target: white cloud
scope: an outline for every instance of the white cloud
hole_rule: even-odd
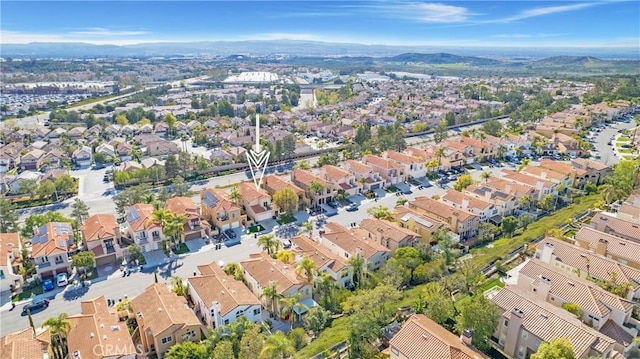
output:
[[[90,28],[84,31],[77,31],[69,32],[70,35],[85,36],[108,36],[112,37],[119,36],[134,36],[145,35],[149,33],[145,31],[119,31],[111,30],[104,28]]]
[[[500,19],[496,20],[496,22],[511,22],[524,19],[558,13],[573,11],[582,9],[594,6],[600,4],[596,2],[590,3],[579,3],[570,5],[552,6],[525,10],[515,15]]]
[[[454,6],[437,3],[418,3],[407,5],[407,7],[412,11],[412,15],[417,19],[424,22],[444,23],[457,22],[463,22],[467,20],[470,14],[468,10],[464,7]]]
[[[282,39],[290,40],[313,41],[322,41],[322,38],[318,36],[313,34],[303,33],[259,33],[261,34],[256,34],[241,36],[240,38],[244,40],[284,40]]]
[[[106,44],[121,45],[126,45],[151,42],[159,42],[164,41],[140,37],[148,33],[141,31],[113,31],[106,29],[98,28],[94,28],[83,31],[79,31],[63,33],[35,33],[18,31],[0,30],[0,42],[8,44],[10,43],[15,44],[37,42],[51,42],[55,43],[66,42],[79,42],[100,45]]]
[[[544,33],[530,34],[518,33],[515,33],[511,34],[498,34],[492,35],[489,37],[494,38],[506,39],[531,38],[541,38],[556,37],[564,35],[562,34]]]

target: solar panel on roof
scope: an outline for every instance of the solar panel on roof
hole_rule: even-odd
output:
[[[218,199],[213,193],[207,192],[205,195],[204,201],[207,206],[209,207],[213,207],[218,201]]]

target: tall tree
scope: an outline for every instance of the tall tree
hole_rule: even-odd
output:
[[[52,337],[56,336],[61,339],[62,339],[62,343],[65,343],[65,339],[68,333],[71,328],[71,323],[67,320],[68,314],[63,312],[54,317],[50,317],[43,322],[42,327],[47,327],[50,329]],[[66,352],[66,350],[63,351]]]
[[[553,338],[550,343],[544,342],[540,344],[536,353],[531,355],[531,359],[576,359],[572,344],[567,339],[563,338]]]
[[[242,196],[237,185],[236,185],[234,186],[233,186],[229,195],[229,197],[233,203],[234,202],[237,205],[241,206]]]
[[[388,207],[380,205],[380,206],[373,207],[368,210],[367,211],[368,214],[378,219],[391,220],[393,220],[393,216],[391,212]]]
[[[297,210],[298,206],[298,197],[293,189],[289,187],[285,187],[277,191],[273,194],[272,201],[280,208],[281,212],[285,212],[291,214]]]
[[[281,313],[280,313],[282,317],[287,317],[290,325],[290,329],[294,328],[293,327],[294,320],[297,316],[297,311],[300,311],[305,306],[299,301],[302,297],[302,293],[296,293],[294,296],[282,298],[280,301],[282,305]]]
[[[304,255],[300,261],[296,265],[296,270],[295,270],[298,275],[303,275],[308,283],[312,283],[315,275],[316,275],[317,269],[315,262],[306,255]]]
[[[188,341],[183,342],[178,344],[173,345],[169,350],[165,356],[165,359],[209,359],[207,354],[207,350],[205,346],[201,344]]]
[[[169,134],[171,135],[175,134],[175,132],[177,121],[176,117],[171,113],[167,113],[164,118],[164,120],[168,126],[169,128]]]
[[[190,185],[188,184],[190,183],[185,182],[184,178],[180,176],[176,176],[172,181],[172,183],[171,187],[174,195],[180,197],[185,196],[188,194]]]
[[[366,275],[367,267],[366,260],[359,252],[355,256],[351,256],[348,261],[351,266],[353,282],[355,289],[359,288],[363,283],[364,276]]]
[[[501,226],[502,230],[508,237],[512,237],[519,224],[518,219],[513,216],[506,216],[508,217],[504,217]]]
[[[272,283],[263,288],[261,295],[261,298],[265,298],[268,302],[272,313],[275,314],[277,310],[279,300],[284,297],[277,290],[276,283]]]
[[[184,281],[181,277],[177,276],[172,276],[171,279],[172,290],[176,295],[181,296],[187,298],[188,294],[188,288]]]
[[[78,198],[77,197],[72,205],[72,210],[71,215],[75,222],[79,229],[85,220],[89,217],[89,209],[85,202]]]
[[[273,234],[267,234],[269,235],[264,235],[259,237],[257,241],[257,245],[267,252],[270,256],[271,256],[275,255],[278,250],[280,242],[275,238]]]
[[[164,165],[166,176],[169,178],[174,178],[179,175],[180,171],[180,167],[177,158],[174,154],[169,154],[166,159],[165,161],[165,165]]]
[[[83,272],[86,274],[87,271],[92,270],[96,267],[95,253],[92,251],[82,251],[72,256],[71,261],[73,266],[77,268],[82,268]]]
[[[12,204],[10,200],[0,199],[0,233],[10,233],[18,231],[18,225],[19,215],[15,208],[15,205]]]
[[[457,191],[461,191],[465,189],[467,187],[475,183],[475,182],[470,174],[461,174],[457,179],[453,186],[453,188]]]
[[[234,353],[233,350],[233,344],[229,341],[220,341],[215,347],[212,353],[211,359],[235,359]]]
[[[295,353],[295,349],[290,341],[283,332],[279,331],[267,337],[260,354],[260,359],[278,359],[285,358]]]
[[[485,351],[490,348],[490,339],[494,332],[497,326],[499,317],[499,311],[497,306],[483,295],[480,294],[473,297],[473,300],[466,303],[461,309],[459,314],[456,318],[456,328],[459,333],[466,329],[471,329],[473,332],[472,344],[479,349]]]
[[[437,144],[445,140],[448,136],[447,128],[449,124],[448,125],[447,120],[442,119],[437,125],[434,131],[434,140],[436,144]]]

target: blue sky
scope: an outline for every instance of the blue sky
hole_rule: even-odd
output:
[[[280,39],[309,40],[371,44],[453,46],[618,47],[640,48],[640,1],[454,1],[311,1],[307,0],[277,1],[53,1],[2,0],[0,4],[0,43],[57,42],[85,42],[99,44],[128,44],[165,41],[265,40]]]

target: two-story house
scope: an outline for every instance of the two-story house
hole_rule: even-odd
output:
[[[502,179],[511,182],[520,184],[532,188],[534,191],[532,198],[537,201],[548,195],[552,195],[554,198],[557,197],[557,185],[550,181],[514,171],[503,169],[502,172]]]
[[[613,173],[613,169],[611,167],[604,164],[598,161],[582,158],[571,159],[571,165],[577,169],[585,170],[589,182],[599,185],[604,183],[604,179],[609,176]]]
[[[638,236],[640,229],[640,225],[634,221],[630,221],[624,218],[624,216],[618,217],[605,212],[601,212],[594,215],[589,226],[594,229],[601,232],[628,240],[632,242],[640,243],[640,236]]]
[[[97,214],[87,218],[82,227],[82,233],[84,245],[88,251],[92,251],[95,255],[96,265],[102,265],[110,263],[116,263],[119,259],[123,258],[123,250],[121,244],[121,233],[120,224],[118,224],[114,215],[110,214]]]
[[[42,164],[43,159],[45,152],[39,149],[33,149],[20,157],[19,166],[23,171],[30,170],[39,170]]]
[[[336,166],[330,165],[323,165],[319,170],[319,175],[329,182],[339,191],[343,191],[346,196],[350,196],[358,194],[360,192],[360,188],[357,183],[354,175],[349,172],[342,169]]]
[[[197,342],[201,340],[202,327],[200,321],[189,307],[186,299],[173,293],[166,284],[156,283],[146,288],[145,291],[131,300],[132,311],[135,315],[142,347],[146,355],[156,355],[162,359],[172,346],[187,341]]]
[[[418,236],[410,230],[402,227],[393,222],[372,218],[366,218],[360,222],[359,227],[362,231],[366,232],[368,240],[372,240],[389,249],[393,252],[402,247],[413,246],[419,242]]]
[[[222,268],[216,263],[198,266],[199,275],[188,278],[190,296],[194,303],[194,310],[204,323],[215,328],[233,323],[242,316],[246,317],[251,322],[258,323],[262,322],[262,308],[260,300],[241,282],[226,274]]]
[[[67,317],[70,327],[66,337],[69,357],[87,359],[109,359],[113,358],[124,359],[136,359],[138,354],[134,343],[125,322],[121,322],[116,313],[110,312],[107,301],[104,296],[80,302],[81,313]]]
[[[449,190],[441,197],[441,201],[455,208],[459,208],[480,216],[480,222],[485,222],[492,220],[495,224],[499,224],[501,221],[499,218],[499,209],[492,203],[458,191],[453,190]]]
[[[347,288],[352,286],[352,267],[344,258],[332,252],[327,248],[307,236],[298,236],[291,239],[292,245],[292,250],[296,255],[296,260],[300,260],[306,256],[314,262],[319,273],[326,273],[334,280],[337,285],[343,288]]]
[[[499,308],[500,316],[496,330],[491,340],[491,345],[509,358],[527,358],[537,351],[542,342],[549,342],[553,339],[561,337],[566,339],[571,343],[576,358],[585,359],[590,356],[605,358],[611,358],[616,344],[615,340],[582,323],[582,321],[567,311],[532,296],[530,292],[513,286],[506,286],[497,293],[489,297]]]
[[[368,240],[366,232],[358,230],[350,230],[334,222],[328,222],[325,226],[324,231],[320,235],[319,243],[328,248],[334,253],[342,257],[347,260],[354,256],[362,256],[366,263],[368,270],[374,270],[379,268],[384,265],[391,255],[391,250],[372,240]]]
[[[373,155],[365,155],[362,160],[363,163],[370,166],[374,170],[385,180],[385,186],[388,187],[403,182],[407,179],[404,166],[392,160]]]
[[[386,152],[386,158],[396,162],[404,167],[404,172],[407,176],[407,179],[414,178],[421,178],[426,176],[427,170],[425,165],[425,161],[418,157],[390,150]]]
[[[62,222],[50,222],[34,229],[34,235],[31,240],[32,244],[31,257],[36,267],[36,276],[42,279],[50,277],[54,277],[59,273],[71,273],[71,265],[68,253],[73,249],[73,230],[70,223]]]
[[[377,171],[370,166],[354,160],[348,160],[343,163],[343,168],[347,171],[355,176],[355,179],[360,186],[362,192],[370,191],[383,188],[384,186],[385,180],[379,175]]]
[[[53,350],[51,350],[51,332],[49,328],[43,329],[39,328],[35,330],[30,327],[17,332],[9,333],[4,336],[0,337],[0,351],[3,355],[3,359],[23,359],[27,358],[42,359],[46,359],[53,356]]]
[[[220,232],[229,229],[239,228],[246,224],[246,215],[243,215],[240,206],[229,199],[227,192],[221,189],[215,189],[209,188],[201,191],[201,202],[202,216],[213,225],[212,226]]]
[[[404,206],[395,207],[393,214],[394,219],[398,222],[401,227],[409,230],[419,235],[423,243],[430,243],[432,246],[437,244],[437,242],[432,241],[433,233],[450,228],[447,224],[433,217],[428,216],[427,214],[416,211]]]
[[[481,200],[492,203],[498,211],[498,215],[502,217],[513,215],[520,206],[520,201],[513,195],[483,184],[476,185],[472,185],[463,190],[463,193]]]
[[[495,159],[497,152],[497,148],[491,141],[481,140],[466,136],[462,136],[459,138],[459,142],[472,148],[474,157],[477,162],[481,162],[485,161],[489,159]]]
[[[587,227],[583,227],[575,234],[575,243],[583,248],[594,250],[598,254],[615,260],[622,264],[628,265],[636,269],[640,269],[640,231],[636,232],[639,238],[638,242],[629,240],[609,234]]]
[[[165,203],[165,208],[170,212],[177,215],[182,215],[186,217],[183,225],[184,231],[184,240],[188,240],[202,238],[206,237],[206,233],[209,226],[208,222],[200,219],[200,209],[190,197],[172,197]]]
[[[268,175],[263,178],[262,186],[267,193],[272,197],[276,192],[281,190],[285,188],[291,188],[298,197],[298,210],[302,210],[307,207],[308,201],[306,197],[305,190],[299,187],[282,177],[274,175]],[[278,216],[279,209],[273,213]]]
[[[135,243],[142,247],[143,251],[146,252],[161,249],[160,244],[164,238],[162,224],[161,222],[155,219],[153,214],[154,208],[152,204],[147,204],[139,203],[132,206],[127,209],[125,218],[127,223],[127,229],[128,237],[132,239]]]
[[[4,173],[10,170],[19,166],[20,161],[21,157],[20,154],[24,147],[23,142],[13,142],[0,147],[0,173]]]
[[[291,181],[297,186],[305,190],[308,199],[310,199],[310,204],[313,206],[318,206],[331,201],[335,195],[336,191],[330,182],[316,175],[309,171],[300,169],[295,169],[291,175]],[[319,190],[314,189],[316,182]]]
[[[301,296],[299,302],[310,309],[314,304],[312,297],[313,293],[313,285],[297,274],[293,265],[284,263],[272,258],[265,252],[251,254],[249,259],[240,262],[243,272],[243,276],[248,287],[256,297],[261,299],[263,307],[268,309],[272,314],[281,313],[283,307],[280,299],[274,302],[262,295],[265,288],[269,286],[275,285],[276,291],[281,298],[290,298],[298,294]],[[299,315],[304,313],[307,309],[303,309],[297,314]]]
[[[242,205],[247,214],[247,217],[255,223],[266,220],[271,219],[273,214],[271,202],[271,197],[264,189],[257,189],[253,182],[243,182],[238,186],[238,190],[241,196]]]
[[[438,201],[428,197],[420,196],[409,202],[408,207],[413,210],[425,213],[447,224],[452,232],[458,234],[461,240],[469,239],[473,237],[477,234],[478,230],[480,216],[474,214],[466,210],[458,208],[454,208],[446,203]]]
[[[92,150],[91,146],[82,146],[73,152],[72,157],[73,162],[81,169],[85,169],[90,167],[93,159]]]
[[[19,273],[22,246],[19,233],[0,233],[0,292],[3,295],[11,291],[15,291],[22,287],[23,278]]]

